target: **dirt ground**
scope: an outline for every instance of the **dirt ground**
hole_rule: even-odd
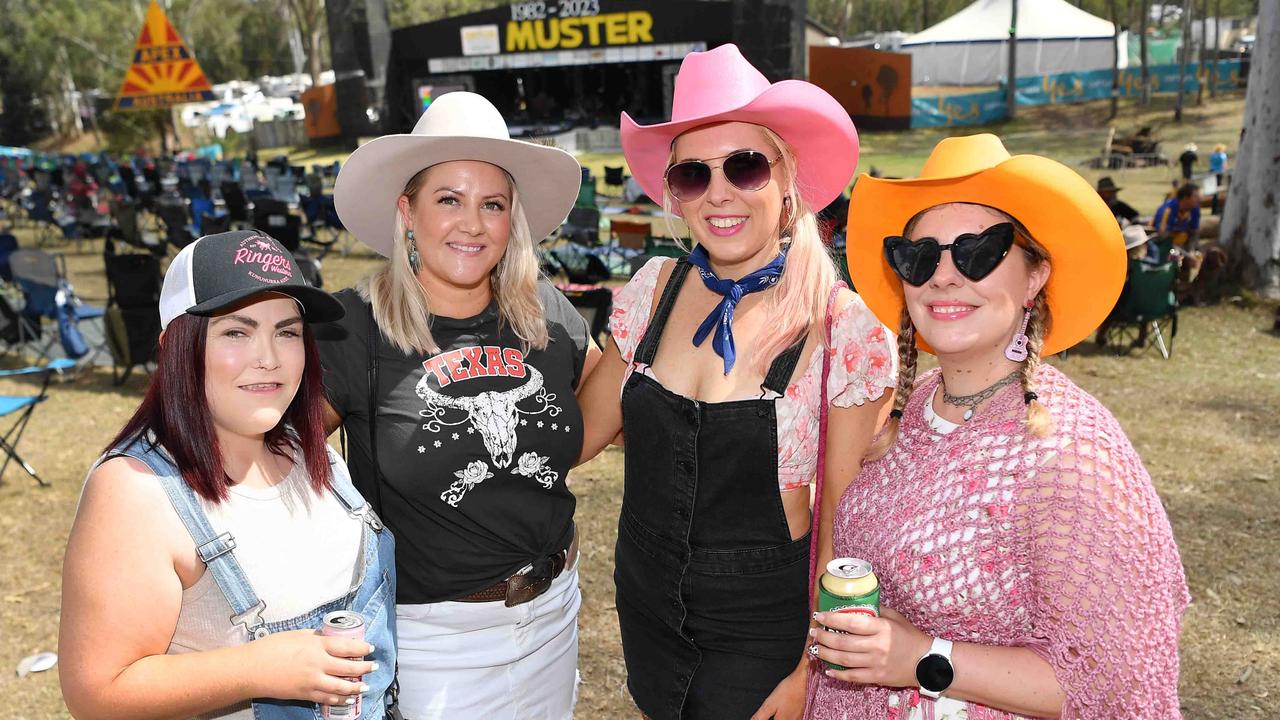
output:
[[[1153,352],[1118,359],[1086,343],[1055,364],[1115,412],[1142,457],[1167,508],[1183,558],[1193,600],[1183,620],[1181,695],[1185,717],[1254,720],[1274,717],[1273,696],[1280,696],[1280,445],[1275,427],[1280,414],[1280,338],[1270,332],[1276,308],[1240,300],[1212,307],[1183,309],[1172,359],[1165,361]],[[28,654],[57,648],[61,559],[85,469],[139,401],[145,376],[115,389],[107,372],[99,369],[53,387],[50,399],[36,413],[19,448],[53,486],[39,489],[23,472],[10,466],[0,485],[0,690],[14,718],[66,718],[55,671],[16,679],[12,669]],[[581,640],[580,666],[583,680],[577,716],[588,720],[637,717],[626,690],[613,601],[612,557],[622,485],[622,452],[614,449],[572,473],[570,483],[579,500],[578,518],[583,534]],[[1085,106],[1071,106],[1053,127],[1080,127],[1072,137],[1024,119],[1007,128],[1011,150],[1049,153],[1068,159],[1088,156],[1102,124]],[[862,170],[881,160],[903,175],[914,175],[939,133],[864,134]],[[1191,109],[1188,124],[1163,128],[1171,144],[1194,138],[1202,147],[1238,135],[1241,100],[1224,99],[1207,110]],[[72,279],[83,298],[99,301],[106,296],[98,244],[86,243],[82,253],[65,246]],[[324,260],[325,288],[345,288],[377,264],[375,257],[358,253]],[[1148,169],[1120,175],[1140,200],[1159,191],[1164,169]],[[31,392],[28,381],[0,379],[0,395]],[[1127,125],[1146,121],[1136,113],[1122,121]],[[18,363],[8,354],[0,362]]]

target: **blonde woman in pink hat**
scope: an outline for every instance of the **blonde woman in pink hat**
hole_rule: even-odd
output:
[[[825,92],[809,83],[788,80],[772,84],[731,45],[687,56],[677,77],[671,122],[643,127],[622,115],[622,145],[632,173],[645,191],[686,222],[695,245],[687,259],[648,262],[617,297],[611,323],[613,340],[579,397],[585,418],[584,460],[596,454],[622,429],[626,442],[625,488],[616,553],[617,606],[630,691],[641,712],[653,720],[684,718],[799,718],[805,703],[805,642],[811,619],[810,563],[830,559],[830,513],[811,514],[812,485],[825,484],[814,503],[830,507],[856,473],[895,373],[892,336],[852,291],[839,289],[837,271],[819,236],[814,213],[843,192],[858,162],[858,136],[846,112]]]

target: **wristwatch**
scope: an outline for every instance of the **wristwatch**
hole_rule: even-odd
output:
[[[953,645],[951,641],[940,638],[934,638],[929,650],[918,662],[916,668],[916,678],[922,695],[931,698],[936,699],[951,686],[954,678],[954,671],[951,660]]]

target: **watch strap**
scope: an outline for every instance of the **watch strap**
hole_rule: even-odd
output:
[[[927,658],[934,656],[944,659],[948,665],[952,664],[953,641],[935,637],[929,649],[919,660],[917,666],[917,679],[919,683],[919,664]],[[925,687],[921,683],[920,688],[921,695],[933,699],[937,699],[946,691],[947,687],[934,690]]]

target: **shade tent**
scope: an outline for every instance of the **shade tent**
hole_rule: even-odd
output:
[[[995,85],[1007,75],[1008,37],[1013,0],[979,0],[939,23],[903,40],[902,51],[912,54],[913,84]],[[1116,44],[1113,23],[1083,11],[1065,0],[1018,0],[1018,44],[1017,73],[1019,77],[1111,68]],[[1121,67],[1127,66],[1127,38],[1121,34]]]

